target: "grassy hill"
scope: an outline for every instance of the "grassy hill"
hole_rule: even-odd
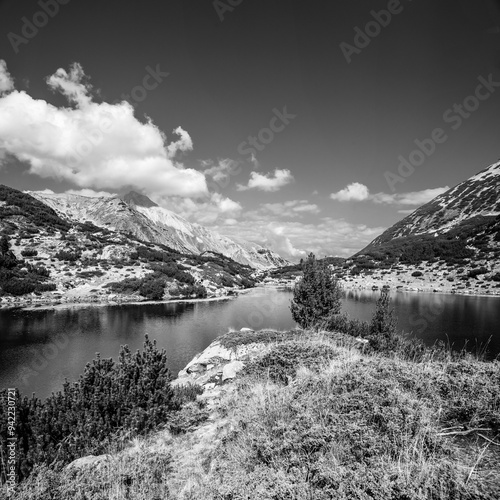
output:
[[[497,500],[500,494],[500,362],[486,363],[466,355],[454,356],[442,349],[428,350],[417,356],[404,349],[389,355],[379,353],[349,336],[323,331],[295,331],[232,332],[221,337],[210,347],[212,354],[204,369],[217,372],[215,377],[194,366],[189,379],[204,386],[204,392],[183,408],[174,421],[143,438],[110,446],[106,455],[66,468],[40,467],[20,487],[16,499],[132,498],[136,500],[171,499],[281,499],[468,500]],[[240,359],[244,365],[235,378],[223,379],[226,366]],[[232,354],[231,360],[216,356],[215,352]]]

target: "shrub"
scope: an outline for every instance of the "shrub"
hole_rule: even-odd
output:
[[[339,282],[332,274],[327,263],[323,261],[317,261],[312,252],[307,259],[302,265],[303,271],[303,278],[294,286],[293,297],[290,308],[294,319],[302,328],[309,328],[313,327],[331,315],[340,312],[341,304],[341,290]]]
[[[369,325],[367,322],[351,318],[347,314],[339,313],[330,315],[321,325],[322,329],[332,332],[338,332],[353,336],[354,337],[360,337],[364,338],[368,336],[370,329]]]
[[[22,442],[18,448],[17,467],[17,477],[27,477],[35,464],[63,464],[90,453],[101,454],[112,443],[116,432],[130,431],[132,435],[150,431],[166,421],[173,410],[179,409],[170,384],[172,377],[167,367],[166,351],[156,349],[156,342],[151,342],[146,335],[143,351],[132,354],[128,346],[122,347],[116,364],[112,359],[101,359],[100,355],[85,367],[85,371],[78,381],[72,384],[66,381],[61,391],[51,395],[43,402],[34,396],[22,398],[18,391],[16,395],[18,414],[16,422],[16,436],[22,436]],[[6,453],[7,421],[7,406],[0,407],[0,439],[3,457]],[[6,395],[6,391],[1,392],[2,400]]]
[[[59,260],[73,262],[77,261],[81,256],[81,252],[74,252],[62,250],[59,251],[53,256]]]
[[[290,341],[280,343],[263,356],[249,363],[244,369],[243,374],[250,374],[267,375],[274,383],[288,384],[290,380],[294,378],[298,367],[305,366],[310,369],[317,370],[323,364],[337,356],[337,352],[331,345],[318,343],[313,344],[294,341]]]
[[[376,304],[376,309],[370,323],[368,339],[372,348],[377,351],[382,352],[392,352],[396,350],[398,343],[398,335],[396,331],[396,318],[393,310],[390,306],[390,293],[388,289],[382,289],[381,294]]]
[[[21,251],[21,255],[24,257],[28,257],[37,256],[38,254],[37,250],[32,248],[26,248]]]
[[[470,278],[477,278],[479,275],[487,273],[489,271],[484,267],[478,267],[480,268],[473,269],[469,271],[467,276]]]
[[[143,282],[140,287],[139,290],[140,295],[144,296],[149,300],[160,300],[163,298],[165,285],[164,281],[160,279],[148,279]]]

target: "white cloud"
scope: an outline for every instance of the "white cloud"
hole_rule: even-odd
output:
[[[14,89],[14,83],[12,78],[10,74],[7,69],[6,62],[0,58],[0,97],[4,93],[10,91]]]
[[[289,169],[275,169],[274,174],[261,174],[255,171],[251,172],[247,187],[240,184],[236,187],[240,191],[251,189],[258,189],[269,192],[273,192],[277,191],[282,187],[294,181],[294,179]]]
[[[72,189],[67,190],[66,193],[76,195],[88,197],[110,197],[115,196],[117,195],[106,191],[97,191],[90,189],[86,188],[78,190]]]
[[[385,227],[369,227],[363,224],[354,224],[341,219],[334,219],[330,217],[324,217],[312,223],[306,223],[300,220],[285,220],[277,221],[275,215],[271,213],[266,214],[259,210],[243,214],[237,227],[224,225],[217,225],[213,227],[222,234],[232,237],[240,237],[257,243],[278,252],[285,258],[295,261],[313,251],[317,256],[322,257],[329,255],[350,256],[364,247],[384,231]]]
[[[375,203],[388,204],[395,204],[417,206],[422,205],[430,201],[439,195],[449,190],[449,185],[444,187],[432,188],[414,192],[389,194],[383,193],[379,193],[372,195],[372,198]]]
[[[335,200],[343,202],[352,201],[371,201],[378,204],[420,206],[430,201],[439,195],[447,191],[449,186],[435,188],[431,188],[420,191],[404,193],[399,193],[389,194],[381,192],[374,194],[370,194],[367,186],[356,182],[349,185],[345,188],[336,193],[332,193],[330,197]]]
[[[153,201],[183,217],[192,222],[204,225],[209,225],[213,224],[221,219],[229,220],[239,216],[242,210],[241,204],[218,193],[211,193],[209,197],[202,200],[195,201],[189,198],[152,196]]]
[[[53,91],[57,91],[66,96],[69,102],[73,102],[79,107],[83,108],[91,104],[92,99],[88,92],[93,88],[88,82],[84,83],[85,77],[84,71],[80,64],[75,63],[71,66],[69,74],[63,68],[59,68],[55,73],[46,79],[48,85]]]
[[[330,196],[332,199],[343,202],[350,201],[363,201],[369,198],[369,192],[368,188],[364,185],[360,183],[355,182],[350,184],[345,188],[341,190],[336,193],[332,193]]]
[[[201,165],[204,169],[203,174],[210,178],[217,184],[217,187],[223,188],[229,185],[231,176],[238,175],[241,171],[241,166],[239,162],[228,158],[219,160],[217,164],[211,160],[205,160],[201,161]]]
[[[263,215],[272,214],[276,216],[293,218],[294,217],[299,217],[304,214],[317,214],[322,210],[315,204],[311,204],[306,200],[291,200],[283,203],[263,203],[258,210],[254,212],[249,212],[250,215],[254,213]]]
[[[185,152],[193,149],[193,145],[192,140],[189,134],[184,130],[180,127],[175,128],[172,132],[180,137],[180,139],[176,141],[171,143],[167,146],[168,156],[172,158],[180,151]]]
[[[144,124],[135,117],[133,108],[127,101],[115,104],[93,102],[90,92],[91,86],[86,81],[81,65],[74,63],[69,72],[61,69],[47,79],[48,86],[64,94],[73,107],[56,107],[41,99],[34,99],[23,91],[16,90],[0,96],[0,149],[29,164],[31,173],[46,178],[65,180],[81,188],[117,190],[123,188],[133,187],[156,195],[188,197],[207,196],[208,190],[203,173],[174,162],[172,156],[179,151],[188,151],[193,145],[188,133],[179,127],[174,131],[181,138],[166,147],[166,136],[148,119]],[[0,66],[4,81],[7,74],[5,66]]]

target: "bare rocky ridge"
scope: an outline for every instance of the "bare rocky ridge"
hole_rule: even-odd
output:
[[[370,246],[375,246],[395,238],[424,234],[441,235],[462,224],[466,221],[477,217],[494,219],[500,215],[500,160],[472,177],[450,189],[419,208],[387,230],[381,235],[373,240]]]
[[[173,212],[159,206],[145,196],[132,191],[122,197],[100,197],[96,198],[67,194],[52,194],[41,192],[28,192],[34,197],[52,208],[61,216],[70,220],[80,222],[89,221],[100,227],[131,234],[137,238],[147,242],[163,244],[182,253],[202,253],[208,251],[222,254],[240,263],[259,269],[264,269],[288,265],[287,261],[277,254],[254,243],[240,241],[236,242],[200,225],[191,223]]]

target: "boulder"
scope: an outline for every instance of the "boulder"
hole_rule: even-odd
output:
[[[254,333],[254,330],[246,327],[244,327],[240,329],[240,332],[247,333]]]
[[[196,363],[192,365],[191,365],[186,369],[187,373],[200,373],[206,371],[207,367],[204,363]]]
[[[104,462],[109,460],[111,456],[107,454],[105,455],[101,455],[97,456],[91,455],[77,459],[72,462],[66,466],[66,469],[70,469],[74,468],[79,469],[85,467],[98,465]]]
[[[223,368],[222,375],[222,381],[235,378],[237,373],[244,367],[244,363],[241,361],[237,360],[226,364]]]

